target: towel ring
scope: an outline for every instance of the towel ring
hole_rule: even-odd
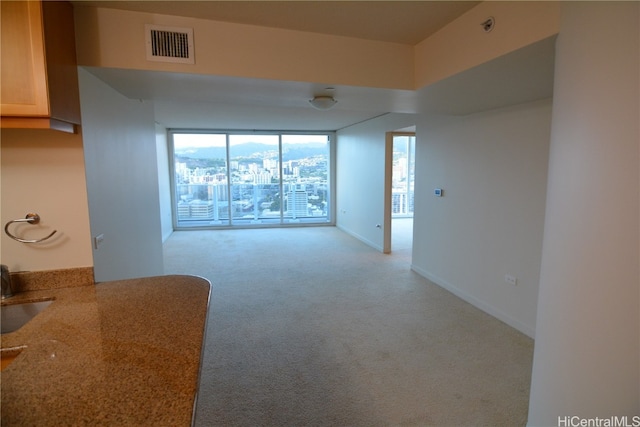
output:
[[[40,221],[40,216],[36,213],[28,213],[24,219],[20,219],[12,220],[7,223],[4,228],[6,234],[13,239],[19,242],[24,243],[38,243],[46,240],[52,237],[58,230],[55,230],[45,237],[38,239],[23,239],[18,237],[11,234],[9,230],[9,226],[14,223],[28,222],[30,224],[38,224]]]

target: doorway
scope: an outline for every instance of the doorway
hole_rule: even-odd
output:
[[[386,139],[385,220],[384,253],[402,250],[411,250],[412,246],[413,228],[414,197],[415,163],[415,132],[389,132]]]

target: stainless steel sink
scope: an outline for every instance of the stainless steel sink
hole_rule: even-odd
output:
[[[1,333],[3,334],[13,332],[19,329],[45,309],[54,301],[49,300],[48,301],[44,301],[21,303],[17,304],[3,305],[0,307],[1,315]]]

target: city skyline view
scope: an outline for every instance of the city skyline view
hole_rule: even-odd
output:
[[[175,201],[179,226],[227,226],[233,224],[271,224],[297,222],[329,222],[329,134],[312,135],[260,134],[241,135],[221,133],[202,134],[176,133],[173,138]]]
[[[268,224],[327,223],[332,222],[330,204],[331,198],[330,189],[331,170],[330,169],[330,134],[273,134],[189,133],[176,132],[172,136],[172,145],[174,188],[174,203],[177,227],[217,227]],[[413,193],[415,137],[404,135],[394,136],[392,183],[392,216],[413,216]]]

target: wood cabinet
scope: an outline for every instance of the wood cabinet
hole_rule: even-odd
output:
[[[75,38],[72,6],[69,2],[53,1],[0,1],[1,11],[1,32],[0,109],[1,113],[0,126],[4,128],[32,128],[55,129],[74,133],[76,126],[80,124],[80,109],[77,64],[75,50]]]

